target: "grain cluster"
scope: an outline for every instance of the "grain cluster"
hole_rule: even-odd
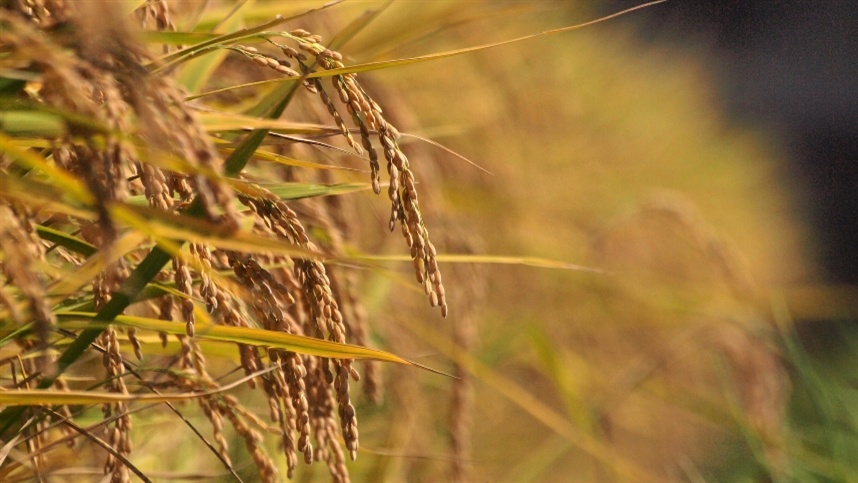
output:
[[[201,394],[193,400],[210,424],[210,448],[227,469],[235,474],[231,443],[242,441],[262,481],[280,481],[279,464],[266,450],[266,436],[279,439],[288,478],[293,476],[299,462],[324,464],[335,481],[348,481],[347,459],[358,457],[359,433],[351,383],[363,380],[367,398],[378,401],[380,386],[376,364],[366,361],[362,378],[356,362],[236,342],[238,364],[248,387],[264,393],[265,415],[227,392],[199,340],[201,324],[263,329],[342,343],[369,344],[369,329],[356,274],[326,261],[344,254],[355,227],[342,201],[331,198],[292,204],[254,181],[254,173],[230,173],[225,166],[229,150],[200,123],[198,105],[190,102],[169,68],[158,72],[159,55],[144,47],[136,35],[138,29],[176,30],[167,0],[148,0],[127,17],[110,1],[17,0],[0,5],[0,69],[28,73],[27,86],[17,94],[21,103],[65,115],[65,130],[45,136],[44,167],[26,166],[13,156],[0,155],[0,173],[4,182],[44,169],[38,183],[66,179],[68,194],[58,187],[33,199],[15,190],[0,189],[0,307],[5,317],[21,327],[32,323],[32,337],[21,337],[4,390],[46,387],[83,389],[57,362],[63,347],[86,332],[60,328],[55,311],[102,312],[122,297],[155,243],[169,252],[169,263],[152,279],[151,291],[130,306],[132,314],[178,323],[182,330],[158,332],[159,355],[152,354],[151,333],[110,323],[90,345],[87,353],[98,353],[98,389],[122,396],[160,392]],[[346,66],[343,55],[324,46],[321,36],[299,29],[268,35],[260,47],[231,43],[219,46],[250,68],[297,80],[319,102],[351,149],[368,160],[371,187],[377,195],[382,190],[381,159],[386,163],[390,231],[399,227],[409,249],[415,275],[432,304],[447,316],[447,301],[434,246],[421,213],[416,176],[399,143],[399,133],[352,73],[308,77]],[[103,450],[102,471],[110,481],[124,482],[132,479],[134,405],[122,399],[103,404],[100,443]],[[183,242],[159,237],[143,228],[147,218],[199,225],[224,236],[246,232],[295,248],[295,255],[225,248],[201,241]],[[49,409],[29,406],[20,433],[39,435],[27,443],[29,453],[44,455],[50,427],[70,428],[81,410],[64,407]],[[50,292],[67,274],[89,266],[90,257],[99,257],[93,277],[69,284],[71,293]],[[87,247],[43,239],[36,227],[57,231]],[[141,230],[143,243],[130,251],[119,248],[134,229]],[[264,173],[292,182],[295,168]],[[32,471],[49,471],[49,457],[39,456]],[[327,235],[316,243],[307,225]],[[85,444],[69,432],[68,440],[78,449]]]

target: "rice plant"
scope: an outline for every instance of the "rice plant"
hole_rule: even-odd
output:
[[[342,203],[323,198],[346,191],[369,189],[379,194],[382,184],[377,143],[389,177],[384,183],[391,204],[389,230],[401,229],[418,278],[431,304],[447,314],[447,302],[435,251],[419,208],[416,178],[398,140],[400,134],[336,52],[307,30],[274,31],[276,27],[301,19],[307,12],[221,35],[211,34],[190,46],[156,49],[141,38],[145,31],[175,33],[167,1],[146,1],[129,12],[114,2],[10,2],[0,12],[4,76],[2,237],[6,380],[2,429],[7,445],[3,479],[44,478],[69,460],[53,456],[64,441],[81,452],[79,432],[104,451],[103,472],[116,482],[148,477],[132,463],[132,402],[193,400],[212,425],[212,442],[200,436],[225,468],[238,478],[224,432],[227,423],[244,443],[262,481],[279,481],[278,470],[263,445],[262,432],[279,436],[289,478],[300,461],[325,463],[335,481],[347,481],[346,456],[356,459],[360,440],[349,380],[359,381],[358,360],[408,361],[367,347],[367,329],[353,274],[341,267],[352,217]],[[312,143],[292,135],[327,135],[342,134],[357,157],[367,153],[370,181],[348,185],[328,183],[324,171],[337,166],[310,166],[291,155],[292,144]],[[245,82],[275,80],[278,85],[246,105],[226,99],[209,104],[189,100],[223,62]],[[278,120],[299,89],[313,93],[336,127]],[[265,393],[267,420],[227,391],[240,382]],[[236,367],[214,370],[205,344],[214,340],[234,344]],[[73,421],[93,403],[101,403],[103,420],[81,429]],[[364,386],[370,398],[377,397],[373,362],[365,362]],[[207,115],[232,125],[206,127]],[[311,241],[310,230],[322,231],[323,241]],[[319,198],[298,208],[291,200]],[[226,383],[237,368],[245,377]],[[289,142],[271,146],[275,134]]]
[[[705,177],[653,140],[666,136],[655,116],[682,116],[699,101],[688,86],[700,84],[692,67],[670,77],[644,61],[620,34],[590,32],[651,3],[595,21],[588,2],[540,13],[548,3],[448,2],[111,1],[7,0],[0,2],[0,372],[0,477],[3,481],[160,480],[195,478],[234,481],[330,480],[337,481],[614,481],[816,477],[848,480],[856,475],[843,448],[854,443],[851,422],[836,443],[793,436],[806,424],[832,425],[844,418],[850,390],[816,371],[791,332],[789,312],[771,309],[772,282],[755,280],[752,273],[783,275],[805,270],[803,258],[771,241],[800,236],[771,211],[781,194],[755,188],[753,203],[738,197],[744,179],[768,179],[757,141],[730,135],[707,160]],[[702,134],[718,122],[695,110],[681,133],[689,151],[713,153]],[[649,176],[688,195],[644,192],[634,181]],[[711,188],[713,176],[738,209],[724,210]],[[738,244],[723,234],[726,226],[745,226]],[[653,110],[659,91],[682,99]],[[632,160],[665,157],[657,168],[636,166]]]

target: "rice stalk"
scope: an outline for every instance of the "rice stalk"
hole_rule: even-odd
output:
[[[181,334],[168,330],[157,333],[165,348],[173,332],[180,345],[170,377],[158,380],[161,387],[178,391],[208,391],[221,386],[209,373],[210,362],[197,342],[201,315],[215,324],[306,335],[338,343],[367,341],[365,321],[353,274],[333,274],[333,267],[315,258],[324,256],[289,203],[259,185],[237,193],[227,175],[236,176],[256,148],[252,137],[227,160],[166,70],[151,75],[145,65],[159,62],[138,40],[135,27],[109,0],[73,5],[65,2],[30,0],[0,7],[2,67],[30,72],[37,81],[14,93],[15,101],[73,114],[89,123],[70,122],[59,135],[48,138],[42,166],[81,182],[81,218],[0,195],[0,260],[7,285],[0,292],[7,315],[19,326],[33,325],[22,333],[21,352],[42,351],[41,366],[26,366],[27,387],[47,388],[52,382],[67,388],[64,371],[80,372],[71,365],[99,346],[105,391],[130,396],[141,389],[126,384],[130,353],[143,364],[159,360],[146,353],[142,330],[112,325],[84,330],[62,356],[58,369],[52,369],[56,345],[75,333],[55,328],[55,311],[73,302],[90,306],[111,322],[149,282],[170,283],[175,291],[131,308],[185,326]],[[335,481],[349,481],[345,455],[355,460],[359,446],[356,410],[351,400],[349,379],[360,379],[351,359],[310,355],[237,343],[239,365],[248,377],[247,386],[264,392],[270,426],[229,394],[198,397],[200,409],[211,425],[218,457],[231,469],[227,422],[243,441],[262,481],[280,481],[277,466],[264,449],[261,430],[279,435],[290,479],[299,463],[324,462]],[[434,251],[418,208],[415,178],[395,139],[397,131],[385,121],[377,103],[366,95],[352,74],[335,77],[334,89],[361,133],[361,143],[355,141],[334,100],[319,79],[302,79],[317,68],[342,68],[342,55],[321,47],[321,38],[300,29],[283,35],[297,48],[282,46],[282,59],[236,43],[228,49],[275,75],[298,78],[318,98],[356,153],[370,152],[373,188],[380,192],[378,155],[369,138],[372,130],[379,131],[391,177],[392,222],[399,221],[414,258],[418,281],[425,284],[430,300],[446,314],[446,302]],[[87,260],[55,246],[56,257],[47,258],[40,234],[64,241],[75,235],[96,254],[116,250],[121,235],[137,227],[114,209],[140,196],[153,212],[197,216],[222,227],[226,234],[245,229],[306,251],[310,257],[222,250],[204,243],[169,242],[170,253],[145,247],[119,254],[88,282],[91,289],[63,295],[56,306],[48,303],[47,287],[57,276],[50,271],[40,278],[32,267],[37,264],[78,267]],[[115,451],[108,452],[101,469],[113,481],[130,481],[133,452],[131,407],[124,401],[103,404],[103,442]],[[143,29],[176,30],[167,0],[147,0],[132,16]],[[345,253],[340,226],[342,206],[331,202],[315,220],[335,241],[324,249],[339,255]],[[47,434],[47,413],[32,409],[37,424],[26,426],[40,436],[28,441],[30,454]],[[12,180],[32,170],[14,159],[0,165],[4,179]],[[7,433],[20,425],[9,408],[0,415]],[[368,394],[377,398],[378,383],[371,376]],[[181,161],[181,166],[160,161],[172,157]],[[33,470],[38,476],[42,464],[34,459]],[[227,280],[217,272],[231,271]]]

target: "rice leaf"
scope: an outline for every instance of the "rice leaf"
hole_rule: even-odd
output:
[[[221,65],[228,55],[229,51],[220,49],[214,52],[213,54],[193,59],[184,64],[176,77],[177,82],[185,87],[190,93],[197,93],[209,80],[217,68]],[[225,19],[218,26],[214,33],[220,33],[224,31],[236,31],[241,25],[243,21],[243,17],[238,13],[248,4],[245,3],[238,6],[235,10],[232,15]]]
[[[147,31],[141,33],[141,37],[145,42],[154,44],[175,45],[184,45],[195,44],[212,40],[218,38],[220,34],[205,32],[190,32],[168,31]]]
[[[96,247],[78,238],[61,231],[42,225],[37,225],[36,230],[40,237],[45,240],[50,241],[66,248],[74,252],[87,257],[94,255],[98,250]]]
[[[59,117],[46,112],[41,112],[33,110],[19,111],[12,110],[0,112],[0,130],[4,131],[12,135],[22,135],[53,137],[60,136],[66,132],[66,127],[64,122]]]
[[[255,328],[226,326],[213,324],[197,323],[195,337],[205,340],[226,342],[279,349],[327,358],[350,359],[370,359],[420,367],[424,367],[385,351],[348,344],[343,344],[315,338]],[[150,318],[120,315],[111,322],[116,325],[177,335],[185,334],[184,324]],[[59,326],[72,330],[85,328],[89,329],[97,327],[104,329],[111,323],[96,320],[94,313],[70,312],[58,312]]]
[[[437,254],[437,261],[451,263],[464,263],[471,264],[480,263],[484,264],[517,265],[544,268],[587,272],[601,274],[608,274],[604,270],[560,261],[536,257],[465,254]],[[343,260],[364,261],[392,261],[411,262],[411,258],[406,255],[383,255],[351,254]]]
[[[284,200],[300,199],[323,196],[331,196],[352,193],[362,191],[371,190],[373,186],[369,183],[342,183],[330,185],[315,184],[309,183],[280,183],[276,185],[263,185],[270,191],[279,197]]]
[[[365,63],[336,69],[322,70],[308,74],[306,78],[327,77],[352,73],[358,73],[390,68],[436,60],[480,51],[533,39],[538,37],[557,34],[569,31],[576,30],[609,20],[635,11],[662,3],[668,0],[658,0],[630,8],[584,23],[548,30],[503,41],[484,44],[476,46],[446,51],[415,57],[384,61]]]
[[[203,41],[174,53],[165,56],[155,62],[149,64],[148,68],[154,73],[159,73],[178,64],[189,60],[202,54],[233,44],[238,41],[248,39],[259,38],[259,34],[286,22],[303,16],[315,11],[327,8],[340,2],[331,2],[321,7],[287,17],[283,17],[278,14],[275,19],[255,27],[223,35]]]
[[[339,75],[367,72],[421,63],[480,51],[524,41],[544,36],[556,34],[579,29],[603,22],[634,11],[661,3],[668,0],[658,0],[630,8],[592,21],[545,31],[499,42],[495,42],[476,46],[440,52],[414,57],[366,63],[326,70],[318,70],[307,74],[305,78],[316,78],[331,77]],[[264,86],[270,84],[293,84],[298,79],[291,77],[252,82],[198,94],[194,99],[215,94],[243,88]]]
[[[51,163],[41,156],[29,150],[22,149],[14,144],[11,139],[2,133],[0,133],[0,151],[6,154],[10,158],[18,161],[27,168],[36,169],[48,176],[53,186],[63,193],[71,195],[71,198],[84,204],[88,204],[92,202],[92,196],[78,179]]]
[[[340,50],[345,44],[370,25],[382,13],[393,3],[393,0],[388,0],[381,6],[375,9],[368,10],[348,24],[345,28],[341,29],[331,41],[328,47],[333,50]]]

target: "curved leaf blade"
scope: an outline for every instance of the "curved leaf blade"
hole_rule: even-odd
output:
[[[304,336],[256,328],[225,326],[207,323],[197,323],[195,329],[195,337],[204,340],[225,342],[280,349],[303,354],[335,359],[368,359],[395,363],[417,367],[440,374],[444,373],[427,367],[385,351],[349,344],[340,343]],[[81,312],[58,312],[58,326],[68,329],[104,329],[112,323],[116,325],[177,335],[184,335],[186,330],[184,324],[157,319],[124,315],[120,315],[110,322],[95,319],[96,314]]]

